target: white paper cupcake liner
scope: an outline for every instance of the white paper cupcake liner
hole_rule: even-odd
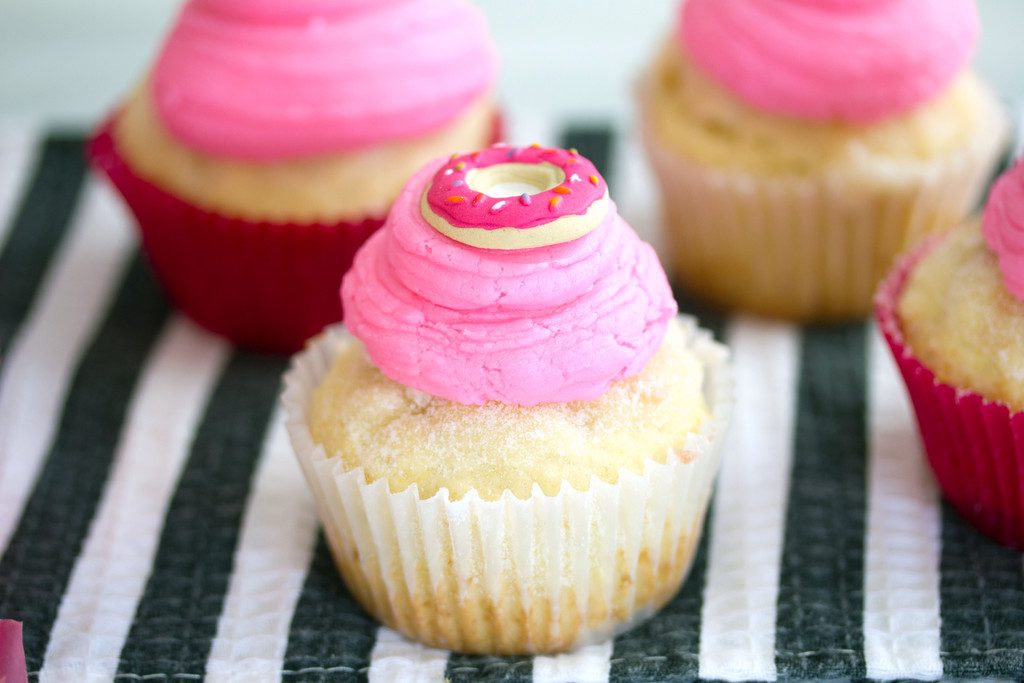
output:
[[[340,326],[330,328],[297,357],[285,378],[283,401],[291,441],[313,493],[336,564],[354,596],[382,623],[428,645],[465,652],[500,654],[557,652],[604,639],[658,610],[677,592],[693,558],[719,462],[719,449],[732,408],[733,390],[727,350],[689,319],[683,319],[687,342],[706,366],[705,393],[711,416],[663,465],[649,460],[641,475],[623,470],[616,485],[593,478],[587,491],[574,490],[566,481],[556,495],[545,495],[536,484],[529,499],[518,499],[508,491],[497,501],[485,501],[474,491],[452,501],[446,488],[422,500],[415,485],[393,494],[383,479],[367,484],[362,467],[344,471],[338,458],[331,458],[312,440],[307,421],[308,401],[342,347],[352,341]]]
[[[1005,115],[994,107],[989,124],[980,126],[966,146],[954,153],[920,164],[893,164],[891,168],[878,167],[869,179],[839,170],[813,177],[781,176],[764,177],[742,171],[701,165],[660,141],[651,117],[651,84],[645,81],[639,87],[644,145],[660,183],[667,252],[671,267],[687,289],[717,305],[775,317],[807,321],[843,320],[869,314],[875,288],[901,252],[930,234],[951,229],[976,207],[1008,135]]]

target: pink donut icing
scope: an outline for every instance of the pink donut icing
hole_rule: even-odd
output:
[[[684,50],[699,67],[746,102],[765,111],[808,119],[867,123],[905,112],[937,96],[969,60],[980,28],[974,0],[788,0],[756,1],[688,0],[682,5],[678,35]]]
[[[1007,289],[1016,297],[1024,302],[1024,159],[1017,161],[1014,167],[1003,175],[993,186],[985,208],[983,219],[983,231],[987,242],[997,256]]]
[[[506,251],[475,248],[448,238],[429,225],[420,211],[420,200],[427,182],[445,162],[430,163],[407,184],[381,229],[361,249],[341,288],[347,329],[364,343],[371,359],[388,378],[422,391],[468,405],[494,401],[523,405],[593,399],[604,393],[613,382],[638,373],[660,346],[667,325],[677,309],[663,271],[653,250],[619,217],[612,203],[600,226],[576,240],[538,248]]]
[[[576,151],[532,145],[526,148],[512,147],[500,143],[487,149],[459,156],[455,155],[436,172],[427,191],[427,202],[434,212],[455,226],[493,230],[508,226],[525,229],[548,223],[565,215],[584,214],[593,203],[603,197],[606,190],[605,183],[592,163]],[[473,190],[467,185],[467,173],[503,163],[552,164],[564,173],[564,181],[550,189],[517,197],[496,198]]]
[[[206,153],[253,161],[266,161],[357,149],[390,140],[416,137],[449,124],[494,85],[497,59],[482,14],[464,0],[251,0],[193,0],[184,7],[157,60],[151,81],[157,111],[167,128],[184,143]]]

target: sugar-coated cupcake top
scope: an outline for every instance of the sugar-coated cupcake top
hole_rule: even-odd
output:
[[[371,359],[384,375],[411,388],[468,405],[496,401],[524,406],[598,398],[613,382],[638,374],[660,346],[668,323],[678,310],[655,253],[618,214],[601,177],[584,158],[569,150],[497,147],[479,153],[473,172],[451,179],[473,162],[474,155],[433,162],[412,178],[393,207],[383,228],[362,247],[341,286],[346,328],[363,342]],[[459,179],[468,192],[455,195],[448,186]],[[561,168],[569,158],[579,160],[566,165],[586,169],[586,174]],[[434,200],[438,185],[444,189],[439,203]],[[463,196],[463,201],[446,201],[452,196]]]
[[[1021,159],[994,184],[984,211],[983,222],[983,233],[990,248],[996,253],[1006,288],[1017,298],[1024,301],[1024,159]]]
[[[192,0],[185,5],[158,58],[152,76],[153,98],[164,125],[183,142],[202,152],[245,160],[266,161],[357,149],[387,141],[414,137],[440,128],[455,119],[494,85],[497,57],[481,12],[464,0]]]
[[[868,123],[905,112],[937,96],[969,60],[980,28],[974,0],[748,0],[744,1],[686,0],[681,7],[678,37],[685,52],[710,76],[753,106],[769,112],[814,120],[839,120],[856,123]]]

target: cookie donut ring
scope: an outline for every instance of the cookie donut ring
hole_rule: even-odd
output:
[[[479,248],[510,250],[547,246],[577,239],[600,225],[609,210],[608,187],[592,163],[573,149],[547,148],[537,145],[521,148],[500,144],[466,155],[454,155],[436,172],[421,198],[421,212],[430,225],[452,239]]]

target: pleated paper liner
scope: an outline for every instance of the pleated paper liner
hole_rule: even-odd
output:
[[[1024,413],[1012,411],[1007,405],[987,400],[983,395],[944,383],[916,357],[905,341],[897,312],[899,297],[913,267],[940,242],[942,238],[932,238],[901,260],[879,290],[875,304],[876,317],[907,386],[929,462],[943,492],[963,517],[979,530],[1007,546],[1024,550]]]
[[[979,130],[964,149],[933,161],[927,168],[886,183],[865,183],[841,173],[806,178],[795,176],[761,177],[741,171],[710,167],[688,159],[658,139],[649,114],[643,127],[645,148],[660,183],[668,263],[686,289],[720,307],[802,322],[846,320],[869,315],[876,287],[899,254],[928,235],[956,225],[976,205],[1006,140],[1005,125],[995,125]],[[650,106],[649,84],[640,83],[641,110]]]
[[[175,306],[201,326],[245,348],[287,354],[300,349],[306,340],[342,318],[339,288],[343,276],[363,242],[383,224],[385,216],[367,216],[364,220],[327,223],[286,223],[233,218],[192,205],[135,174],[116,148],[110,119],[102,125],[88,144],[87,153],[93,166],[109,178],[136,218],[144,250],[156,275]],[[494,139],[501,135],[503,121],[495,116]]]
[[[331,328],[294,359],[283,398],[290,438],[314,495],[326,535],[340,573],[357,600],[382,623],[428,645],[469,653],[524,654],[556,652],[608,638],[655,612],[676,594],[693,559],[719,462],[719,449],[732,407],[733,391],[726,350],[690,319],[684,320],[688,342],[705,364],[707,372],[705,390],[712,417],[661,465],[649,460],[642,474],[623,471],[615,485],[594,478],[586,491],[575,490],[565,482],[557,495],[545,495],[536,484],[529,499],[520,499],[507,492],[498,500],[484,501],[475,491],[452,501],[446,488],[423,500],[414,486],[392,493],[384,479],[368,483],[361,467],[347,471],[312,440],[307,423],[308,400],[343,346],[354,342],[340,327]]]

